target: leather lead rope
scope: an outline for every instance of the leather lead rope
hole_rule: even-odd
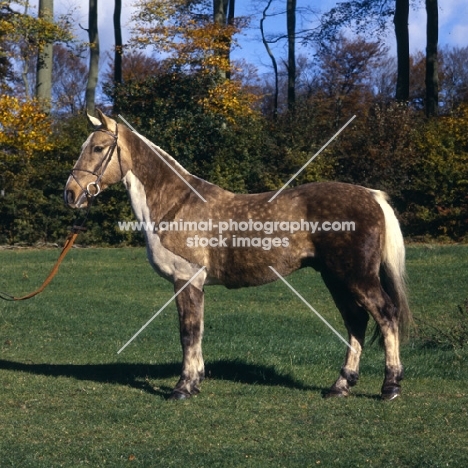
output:
[[[0,292],[0,298],[9,301],[20,301],[29,299],[37,295],[43,291],[52,280],[56,274],[58,270],[60,265],[68,252],[72,247],[76,238],[80,232],[76,231],[72,231],[68,236],[65,242],[64,246],[58,259],[48,276],[40,287],[36,290],[22,297],[18,297],[12,296],[6,293]]]
[[[66,240],[58,259],[43,283],[38,289],[22,297],[17,297],[4,292],[0,292],[0,299],[8,301],[20,301],[29,299],[41,293],[48,285],[52,280],[58,271],[60,265],[70,249],[71,249],[79,233],[86,230],[84,226],[94,199],[94,197],[92,197],[89,202],[85,218],[80,225],[74,225]]]

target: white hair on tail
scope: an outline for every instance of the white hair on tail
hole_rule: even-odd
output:
[[[393,269],[395,274],[401,277],[405,277],[405,249],[403,236],[401,232],[400,225],[395,215],[394,211],[388,202],[389,197],[385,192],[376,190],[369,189],[374,195],[375,199],[379,204],[384,214],[385,222],[385,238],[382,253],[382,262],[392,269]]]
[[[394,211],[388,202],[388,195],[383,191],[369,189],[373,194],[375,199],[383,211],[385,222],[385,233],[384,242],[381,249],[383,272],[385,280],[383,284],[386,291],[389,295],[397,309],[398,318],[400,333],[404,335],[408,336],[409,328],[412,323],[412,316],[407,299],[405,257],[405,247],[400,225]]]

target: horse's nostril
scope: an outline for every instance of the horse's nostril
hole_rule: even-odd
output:
[[[65,203],[70,205],[74,203],[75,199],[74,194],[74,192],[70,190],[66,190],[64,194],[64,199]]]

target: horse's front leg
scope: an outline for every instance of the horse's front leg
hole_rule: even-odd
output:
[[[204,363],[202,353],[202,340],[204,324],[203,320],[204,310],[204,291],[191,284],[190,283],[176,298],[176,302],[179,315],[180,327],[180,337],[183,353],[183,364],[181,377],[171,394],[169,399],[184,399],[199,393],[200,389],[200,384],[204,377]],[[186,284],[186,281],[180,280],[176,280],[174,284],[176,293]]]

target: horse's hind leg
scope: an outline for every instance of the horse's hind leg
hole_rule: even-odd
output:
[[[356,292],[357,302],[372,315],[381,331],[385,352],[385,377],[381,392],[382,398],[388,400],[392,400],[400,395],[401,391],[401,387],[400,382],[403,378],[403,367],[401,364],[399,350],[399,336],[398,317],[397,310],[390,298],[383,289],[378,278],[376,278],[364,288],[358,288]]]
[[[369,318],[368,314],[365,310],[358,306],[344,284],[330,279],[323,275],[325,283],[330,291],[335,302],[342,315],[348,334],[349,343],[350,347],[348,347],[346,357],[338,378],[332,386],[326,396],[329,397],[339,397],[348,396],[350,392],[350,387],[356,385],[359,377],[359,364],[364,342],[366,329]]]
[[[171,394],[169,399],[183,399],[199,393],[200,389],[200,384],[204,377],[204,363],[202,353],[202,348],[204,303],[204,292],[190,283],[176,298],[176,302],[179,314],[180,330],[180,337],[183,353],[183,364],[181,376],[177,384]],[[178,280],[174,284],[176,293],[186,284],[186,281]]]

